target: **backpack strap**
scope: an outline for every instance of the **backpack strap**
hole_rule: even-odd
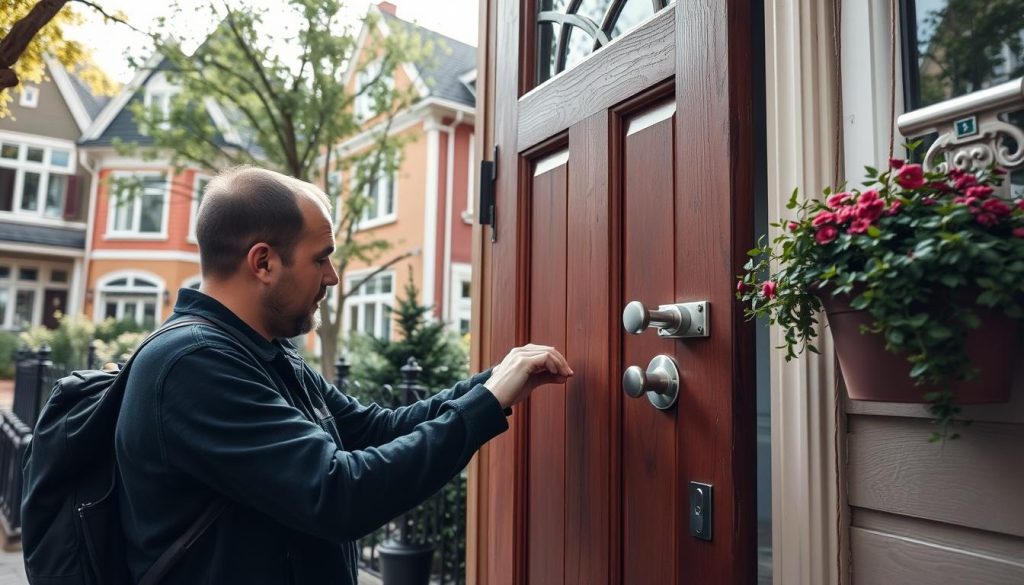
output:
[[[226,509],[230,502],[222,497],[216,496],[205,508],[195,522],[165,550],[140,580],[139,585],[157,585],[168,572]],[[134,359],[148,343],[158,336],[171,330],[195,324],[205,324],[220,328],[213,321],[200,317],[192,317],[173,322],[155,331],[146,338],[133,353],[121,369],[118,375],[127,376],[126,372]]]
[[[181,558],[195,542],[213,523],[225,510],[229,503],[226,499],[218,496],[208,504],[199,517],[188,530],[173,542],[171,546],[161,555],[139,581],[139,585],[157,585],[168,572]]]

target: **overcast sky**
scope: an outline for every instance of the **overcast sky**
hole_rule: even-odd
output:
[[[129,81],[133,74],[124,57],[126,50],[142,57],[146,56],[147,48],[144,37],[117,23],[104,24],[95,11],[76,3],[71,3],[74,9],[85,16],[89,22],[84,26],[67,32],[69,37],[79,40],[93,48],[97,63],[115,79],[123,83]],[[478,45],[477,32],[478,0],[391,0],[397,5],[399,17],[471,45]],[[170,18],[172,11],[166,2],[141,0],[94,0],[108,12],[121,11],[127,15],[127,20],[139,29],[151,30],[156,28],[156,19],[162,16]],[[191,42],[198,43],[214,26],[207,14],[196,12],[195,7],[207,5],[209,0],[178,0],[184,9],[182,19],[174,21],[173,28],[181,39],[186,49]],[[354,19],[364,14],[371,3],[367,0],[348,0],[345,11]],[[286,0],[237,0],[231,3],[269,7],[286,6]]]

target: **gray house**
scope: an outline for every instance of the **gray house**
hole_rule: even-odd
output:
[[[10,116],[0,119],[0,329],[20,330],[36,325],[56,326],[56,312],[73,314],[82,310],[79,304],[84,295],[86,223],[88,206],[87,169],[79,158],[76,142],[108,100],[93,95],[82,81],[54,60],[47,59],[48,79],[39,85],[24,85],[14,90]]]

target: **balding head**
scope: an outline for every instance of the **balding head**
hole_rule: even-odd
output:
[[[207,186],[197,215],[196,234],[200,251],[201,270],[205,279],[224,280],[234,275],[252,246],[263,241],[279,253],[285,265],[291,263],[293,249],[305,226],[301,206],[304,200],[316,203],[329,210],[329,201],[321,191],[307,183],[279,173],[253,167],[238,167],[219,173]]]

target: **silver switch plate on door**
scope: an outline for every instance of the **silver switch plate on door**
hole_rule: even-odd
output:
[[[710,541],[712,537],[713,486],[709,484],[696,482],[689,482],[689,507],[690,529],[691,535],[697,538]]]

